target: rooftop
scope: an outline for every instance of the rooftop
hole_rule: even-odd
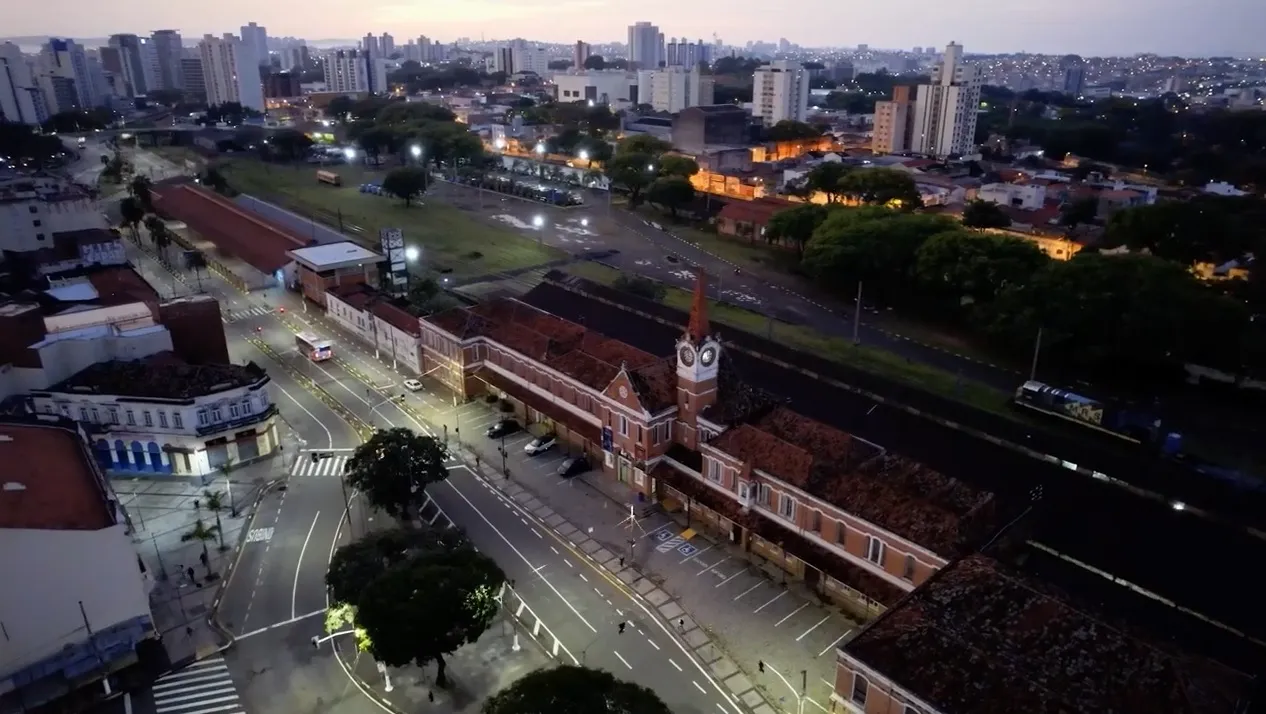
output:
[[[1142,627],[1132,612],[1129,621],[1071,595],[1045,581],[985,555],[974,554],[946,567],[894,608],[884,614],[841,649],[846,653],[944,714],[969,714],[1101,712],[1188,714],[1231,714],[1249,693],[1252,678],[1176,640],[1171,630]]]
[[[765,224],[777,213],[795,207],[794,203],[780,199],[764,197],[751,201],[743,201],[739,200],[727,202],[719,213],[719,217],[735,221]]]
[[[287,252],[307,246],[306,241],[282,227],[258,216],[211,191],[185,183],[176,183],[165,185],[157,185],[152,189],[153,201],[158,212],[184,223],[223,252],[238,258],[265,274],[271,274],[292,261]]]
[[[114,514],[107,500],[92,460],[82,439],[72,423],[65,420],[41,418],[0,423],[0,463],[8,466],[0,466],[0,528],[72,530],[98,530],[114,525]]]
[[[287,255],[303,265],[315,270],[325,270],[357,264],[386,262],[386,257],[350,241],[339,242],[312,246],[288,251]]]
[[[421,330],[418,320],[423,314],[403,298],[397,298],[378,290],[370,285],[362,283],[349,283],[331,288],[326,292],[357,310],[363,311],[367,310],[388,324],[415,337],[421,337]]]
[[[233,389],[251,386],[267,378],[266,370],[252,362],[244,366],[230,364],[208,365],[190,365],[169,352],[162,352],[140,360],[99,362],[44,391],[59,393],[97,394],[123,397],[185,400]]]

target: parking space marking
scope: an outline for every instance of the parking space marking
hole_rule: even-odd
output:
[[[796,640],[798,642],[818,627],[829,619],[830,615],[828,614],[819,621],[814,625],[800,635]]]
[[[829,651],[835,649],[852,631],[851,629],[847,631],[819,653],[818,657],[825,655]]]
[[[759,612],[775,602],[787,594],[786,589],[775,596],[775,597],[753,611],[755,613]]]
[[[695,552],[691,553],[684,553],[684,548],[679,548],[679,551],[688,556],[679,562],[682,564],[712,549],[715,545],[711,544],[702,549],[695,549]]]
[[[702,575],[712,570],[723,563],[724,563],[731,559],[728,555],[712,565],[700,571],[698,575]]]
[[[669,528],[675,524],[671,523],[666,524],[648,532],[641,537],[648,538],[654,536],[665,529]]]
[[[759,582],[750,588],[739,595],[733,598],[734,601],[737,601],[744,596],[753,591],[757,589],[763,583]]]
[[[741,569],[721,582],[715,587],[719,588],[727,584],[734,579],[740,576],[743,572]]]
[[[779,620],[774,626],[777,627],[790,618],[807,607],[810,603],[806,602],[801,605],[801,606]]]

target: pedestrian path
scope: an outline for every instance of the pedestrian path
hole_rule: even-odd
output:
[[[152,687],[155,714],[245,714],[237,691],[222,656],[215,656],[195,663],[158,679]]]
[[[323,458],[313,463],[310,455],[306,453],[296,460],[291,469],[291,476],[308,477],[340,477],[344,474],[345,465],[350,458],[350,454],[338,454]]]
[[[272,310],[263,306],[256,305],[246,308],[231,310],[226,310],[222,317],[222,321],[226,324],[230,324],[241,320],[260,317],[271,314]]]

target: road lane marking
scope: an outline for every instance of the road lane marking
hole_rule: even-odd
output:
[[[697,681],[693,680],[692,679],[692,684],[702,693],[706,695],[706,691]]]
[[[829,651],[836,648],[852,631],[851,629],[847,631],[833,642],[827,647],[819,653],[818,657],[825,655]]]
[[[632,670],[632,667],[618,651],[613,650],[613,652],[618,659],[629,669]]]
[[[788,593],[784,590],[777,595],[775,597],[753,611],[755,613],[759,612],[769,605],[775,602]]]
[[[332,449],[334,441],[331,430],[317,417],[275,380],[272,380],[273,385],[277,387],[280,391],[318,424],[327,434],[328,446]],[[257,351],[268,356],[248,341],[247,344]]]
[[[653,640],[648,638],[648,642],[658,651],[661,649],[659,645]]]
[[[818,627],[829,619],[830,615],[828,614],[815,624],[796,638],[797,643]]]
[[[315,528],[320,513],[318,510],[314,516],[313,521],[302,545],[298,560],[292,590],[292,618],[296,617],[297,592],[300,573],[305,553]]]
[[[538,531],[534,528],[531,528],[533,534],[537,536],[538,538],[543,539],[543,535]]]
[[[531,568],[531,563],[505,535],[467,498],[465,494],[447,479],[443,482],[464,501],[523,562]],[[597,629],[566,599],[548,579],[542,576],[541,581],[545,583],[567,606],[593,633],[597,633]]]
[[[807,607],[808,607],[809,603],[807,601],[798,608],[787,615],[780,620],[775,624],[775,628],[779,626],[788,619]]]
[[[564,562],[570,567],[574,568],[575,566],[570,560],[564,559]]]
[[[733,602],[738,600],[747,594],[758,588],[762,583],[758,582],[758,583],[754,585],[750,588],[737,596],[733,598]]]
[[[315,616],[324,614],[327,610],[321,609],[264,627],[236,636],[234,640],[241,640],[271,630],[299,622]]]
[[[669,663],[673,666],[680,672],[684,671],[682,667],[676,663],[673,659],[670,658],[668,659]]]
[[[579,577],[586,582],[588,582],[588,580],[583,573],[578,573]]]

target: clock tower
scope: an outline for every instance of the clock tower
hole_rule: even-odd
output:
[[[690,448],[697,448],[696,419],[699,412],[716,401],[717,393],[717,382],[722,347],[718,339],[709,333],[707,314],[706,274],[696,266],[696,282],[688,326],[677,342],[678,419],[689,427],[689,434],[682,439]]]

